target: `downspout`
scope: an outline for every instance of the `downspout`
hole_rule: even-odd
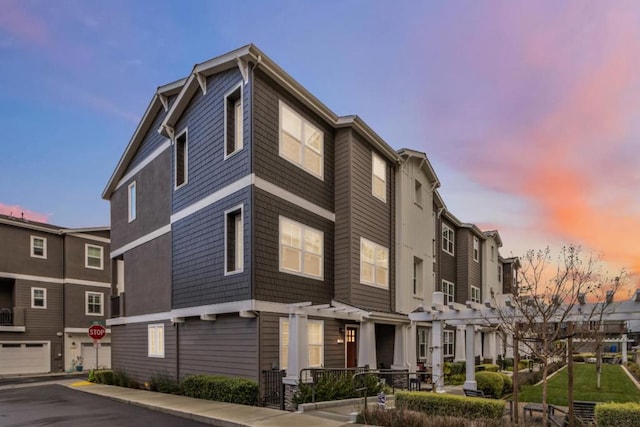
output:
[[[67,287],[65,282],[66,272],[66,235],[61,232],[62,240],[62,275],[63,283],[62,287],[63,291],[62,306],[62,324],[61,351],[60,355],[62,361],[59,367],[61,371],[65,371],[65,348],[64,344],[65,338],[64,329],[66,322],[65,320],[66,314],[65,308],[66,290]],[[82,344],[80,344],[80,348],[82,349]]]

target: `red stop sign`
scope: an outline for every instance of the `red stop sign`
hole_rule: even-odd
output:
[[[100,325],[93,325],[89,327],[88,332],[89,337],[95,340],[99,340],[103,338],[106,334],[106,330],[104,326]]]

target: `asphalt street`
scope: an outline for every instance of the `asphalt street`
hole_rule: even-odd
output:
[[[135,406],[114,401],[110,399],[77,391],[61,385],[45,383],[38,383],[37,385],[19,386],[13,388],[3,387],[0,391],[0,426],[5,427],[70,426],[111,427],[115,426],[124,427],[153,426],[158,427],[189,427],[204,426],[204,424]]]

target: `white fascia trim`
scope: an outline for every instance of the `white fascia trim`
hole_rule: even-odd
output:
[[[88,328],[77,328],[67,327],[69,328],[64,328],[64,332],[67,333],[81,333],[88,334]],[[106,331],[107,334],[111,334],[111,330],[107,328]]]
[[[171,142],[168,139],[150,154],[140,163],[120,179],[114,190],[115,191],[127,182],[160,155],[168,148],[171,146]]]
[[[81,233],[67,233],[68,236],[71,236],[88,240],[96,241],[104,243],[110,243],[110,239],[108,238],[101,237],[97,236],[93,236],[89,234]]]
[[[267,192],[291,203],[295,204],[295,205],[322,217],[330,221],[335,222],[335,213],[321,207],[305,199],[286,190],[259,177],[255,177],[254,181],[255,187]]]
[[[142,245],[149,242],[154,239],[163,235],[171,231],[171,224],[168,224],[154,231],[131,242],[115,250],[110,253],[110,257],[113,259],[126,252],[132,249]]]
[[[172,224],[217,202],[224,198],[253,184],[254,174],[249,174],[215,192],[193,204],[173,214],[170,220]]]
[[[63,283],[63,278],[57,278],[42,276],[27,275],[21,274],[17,274],[5,272],[0,272],[0,276],[4,278],[14,279],[21,280],[25,280],[41,282],[61,284]]]
[[[59,235],[61,233],[61,229],[57,229],[44,227],[33,224],[23,222],[23,220],[19,218],[14,218],[16,219],[11,220],[0,218],[0,224],[3,224],[20,227],[48,233],[55,234]]]
[[[91,286],[105,288],[111,288],[111,283],[105,282],[92,281],[76,279],[69,278],[65,278],[64,283],[79,285]]]
[[[24,326],[0,326],[0,332],[26,332],[26,327]]]

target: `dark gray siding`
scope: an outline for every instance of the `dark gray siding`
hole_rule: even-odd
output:
[[[458,287],[457,280],[457,264],[456,257],[449,254],[442,249],[442,222],[446,223],[452,229],[457,237],[458,231],[452,223],[446,220],[442,219],[438,223],[438,236],[437,241],[439,269],[440,274],[437,285],[437,290],[442,291],[442,279],[447,280],[453,283]],[[454,254],[458,253],[457,242],[454,250]]]
[[[333,296],[333,226],[332,222],[258,189],[254,189],[255,204],[255,216],[254,220],[255,228],[254,242],[255,264],[255,299],[286,303],[310,301],[316,304],[329,303]],[[324,233],[324,281],[281,272],[279,270],[279,216],[283,216],[320,231]]]
[[[63,273],[62,268],[63,257],[62,242],[62,238],[58,235],[40,231],[0,224],[0,265],[0,272],[4,272],[46,277],[61,278]],[[47,243],[47,258],[45,259],[31,257],[31,236],[35,236],[45,238]]]
[[[127,316],[169,311],[171,307],[171,233],[168,233],[133,249],[124,254],[125,290],[125,312]]]
[[[255,141],[254,148],[254,173],[258,176],[310,201],[332,212],[334,208],[334,162],[333,129],[308,108],[304,106],[265,75],[259,70],[255,73],[254,88],[254,101],[253,136]],[[324,132],[324,179],[322,180],[307,172],[283,158],[279,154],[279,103],[280,99]]]
[[[54,284],[50,283],[17,279],[15,283],[15,303],[17,309],[24,312],[25,332],[0,332],[0,341],[51,341],[51,371],[63,371],[64,365],[63,336],[58,337],[56,333],[63,332],[63,288],[61,284]],[[31,308],[31,287],[46,288],[46,309]]]
[[[171,195],[170,166],[170,147],[144,168],[130,180],[116,190],[111,197],[111,249],[115,250],[130,242],[150,233],[170,223],[170,199]],[[136,181],[137,203],[137,217],[133,222],[128,222],[128,185],[134,180]],[[155,128],[149,132],[157,133]]]
[[[93,281],[106,283],[110,283],[110,245],[108,243],[80,238],[73,236],[65,236],[65,278]],[[102,247],[103,253],[103,270],[85,268],[86,260],[85,244]]]
[[[205,208],[173,224],[172,228],[173,266],[173,307],[176,308],[243,300],[251,298],[250,274],[251,268],[249,252],[252,221],[250,219],[250,188],[245,188],[216,203]],[[225,276],[224,271],[224,255],[225,249],[224,238],[225,216],[224,212],[243,204],[244,244],[244,272]]]
[[[150,127],[141,144],[129,165],[127,170],[131,170],[139,164],[168,139],[161,135],[156,131],[159,129],[162,122],[166,116],[166,113],[162,107],[154,119],[153,123]]]
[[[125,325],[111,326],[111,366],[114,371],[124,371],[132,379],[141,383],[149,381],[154,374],[167,374],[173,378],[177,377],[176,364],[176,329],[169,321],[158,321],[156,322],[129,324]],[[165,358],[148,357],[148,324],[164,324],[164,336]]]
[[[335,196],[335,254],[334,258],[335,294],[336,299],[347,303],[351,301],[351,283],[353,282],[352,261],[353,254],[351,248],[352,235],[351,200],[351,146],[352,130],[344,129],[336,132],[335,153],[335,171],[336,175]]]
[[[173,171],[171,181],[172,205],[173,213],[184,208],[250,173],[249,153],[251,149],[251,141],[249,137],[249,94],[246,85],[243,89],[243,137],[243,149],[224,161],[224,95],[243,80],[239,70],[235,67],[227,71],[212,76],[207,79],[207,93],[203,96],[202,91],[198,90],[175,127],[176,135],[188,128],[188,182],[182,187],[174,191]],[[175,155],[171,164],[175,163]]]
[[[191,374],[207,374],[246,378],[258,382],[259,378],[258,359],[258,319],[241,318],[236,314],[218,315],[216,321],[203,321],[197,318],[188,318],[184,324],[175,325],[179,330],[179,364],[179,373],[180,377]]]
[[[455,238],[456,250],[457,279],[455,291],[456,293],[455,298],[456,302],[463,303],[470,299],[470,274],[471,262],[474,262],[470,252],[472,249],[472,233],[467,229],[457,229]]]
[[[104,320],[109,318],[110,300],[110,288],[98,287],[73,284],[64,284],[64,308],[65,306],[64,321],[65,327],[80,328],[88,328],[92,321]],[[86,291],[102,293],[103,309],[103,316],[86,315]]]

